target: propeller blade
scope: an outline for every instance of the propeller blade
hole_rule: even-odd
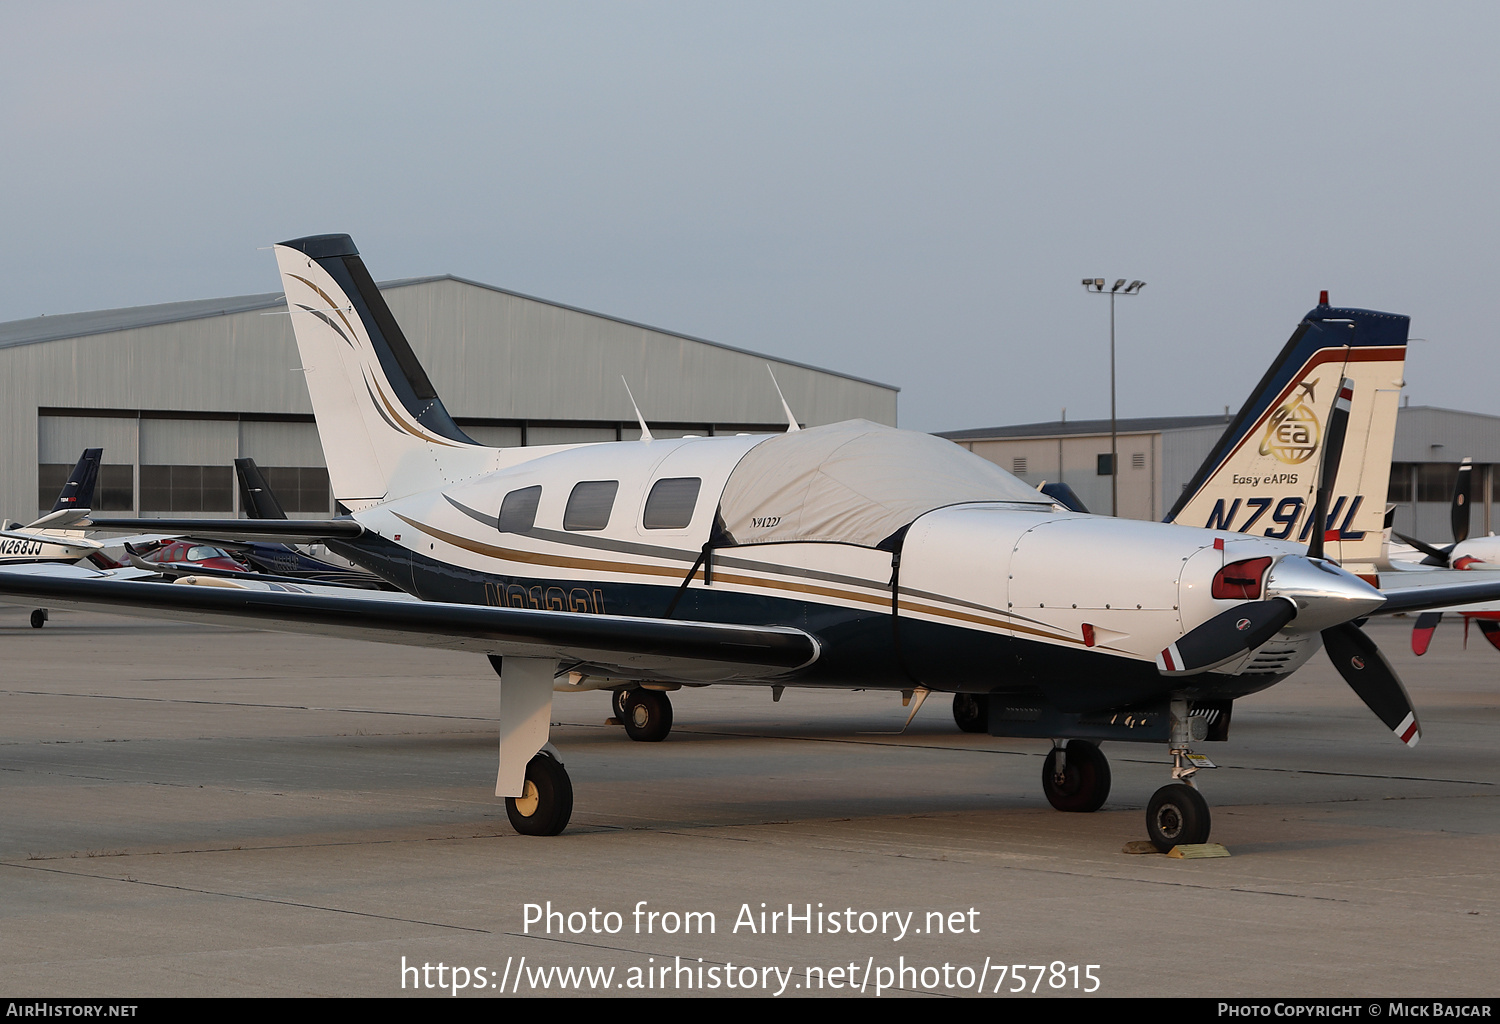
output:
[[[1420,738],[1420,727],[1408,696],[1398,677],[1372,640],[1361,630],[1350,622],[1322,631],[1324,644],[1335,667],[1359,697],[1404,744],[1414,747]]]
[[[1473,471],[1472,459],[1465,457],[1460,465],[1451,508],[1451,523],[1455,545],[1467,539],[1470,528],[1470,500]]]
[[[1267,642],[1298,613],[1296,607],[1290,600],[1278,598],[1244,604],[1226,611],[1196,627],[1159,653],[1156,664],[1163,675],[1190,675],[1216,668]]]
[[[1429,648],[1434,633],[1443,616],[1442,612],[1426,612],[1419,615],[1412,632],[1411,645],[1414,654],[1418,656],[1424,655]]]
[[[1308,557],[1323,558],[1325,535],[1328,529],[1328,508],[1342,456],[1353,393],[1353,381],[1343,376],[1328,421],[1323,456],[1313,514],[1313,529],[1308,551]]]
[[[1496,649],[1500,649],[1500,623],[1490,619],[1476,618],[1476,623],[1484,636]]]
[[[1421,564],[1435,565],[1446,567],[1449,563],[1449,554],[1455,545],[1451,545],[1446,548],[1440,548],[1393,530],[1393,535],[1405,543],[1415,548],[1428,556]]]

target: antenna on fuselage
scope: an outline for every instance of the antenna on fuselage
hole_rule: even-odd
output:
[[[775,387],[785,415],[788,421],[788,432],[795,432],[801,429],[797,421],[784,397],[769,362],[766,366]]]
[[[633,408],[637,417],[641,432],[641,440],[649,442],[654,439],[638,406],[634,398],[626,378],[622,375],[621,379],[625,386]]]

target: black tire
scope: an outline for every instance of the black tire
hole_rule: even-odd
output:
[[[664,692],[634,688],[626,692],[622,721],[628,736],[633,740],[644,742],[657,742],[666,738],[672,728],[673,714],[670,700]]]
[[[1177,783],[1161,787],[1152,797],[1147,808],[1147,829],[1151,842],[1164,854],[1175,846],[1207,843],[1210,832],[1211,817],[1207,803],[1196,789],[1185,784]]]
[[[1107,758],[1096,745],[1085,740],[1075,739],[1068,742],[1066,749],[1065,768],[1060,779],[1056,770],[1057,752],[1055,748],[1048,754],[1043,766],[1043,788],[1049,802],[1057,810],[1068,812],[1094,812],[1103,805],[1109,794],[1112,778]]]
[[[30,625],[34,628],[41,629],[48,620],[49,616],[47,609],[36,609],[31,612],[30,619]]]
[[[968,733],[986,733],[988,729],[988,695],[980,694],[957,693],[954,697],[953,706],[953,714],[956,723],[961,730]]]
[[[612,692],[611,703],[614,717],[623,723],[626,717],[626,705],[627,695],[631,692],[627,689],[619,689]]]
[[[505,804],[508,818],[517,832],[524,835],[550,836],[559,834],[565,829],[569,821],[573,804],[573,791],[570,779],[563,766],[548,754],[539,753],[528,763],[525,774],[526,792],[520,798],[506,797]]]

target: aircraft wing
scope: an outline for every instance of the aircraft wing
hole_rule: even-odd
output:
[[[1462,610],[1462,606],[1500,600],[1500,580],[1491,579],[1457,582],[1440,582],[1433,579],[1439,572],[1429,573],[1411,573],[1412,581],[1400,586],[1389,586],[1388,577],[1382,576],[1382,591],[1387,601],[1374,614],[1388,614],[1434,610]],[[1465,572],[1446,572],[1441,575],[1448,577],[1463,575],[1471,578],[1476,574]]]
[[[354,519],[304,520],[190,519],[137,519],[90,517],[70,527],[109,532],[132,532],[210,541],[242,540],[247,541],[310,543],[335,539],[354,539],[366,531]]]
[[[383,599],[378,594],[342,595],[272,592],[231,587],[65,578],[0,571],[0,599],[18,598],[47,607],[79,607],[110,612],[505,656],[552,659],[594,667],[597,674],[687,682],[768,681],[788,676],[818,659],[820,645],[812,635],[792,627],[704,623],[558,611]]]

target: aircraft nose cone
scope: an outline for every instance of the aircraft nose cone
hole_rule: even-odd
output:
[[[1297,615],[1287,627],[1288,631],[1301,632],[1321,631],[1370,613],[1385,604],[1385,598],[1377,589],[1358,577],[1327,560],[1289,554],[1274,564],[1267,579],[1267,597],[1290,599],[1297,606]]]

